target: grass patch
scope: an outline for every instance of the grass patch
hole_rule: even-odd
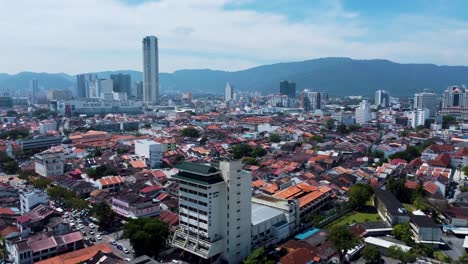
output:
[[[416,206],[415,206],[412,204],[403,203],[403,205],[405,208],[406,209],[411,212],[417,210]]]
[[[329,227],[337,225],[349,225],[353,223],[358,223],[369,222],[378,221],[380,220],[380,216],[375,212],[363,212],[353,211],[329,224]]]

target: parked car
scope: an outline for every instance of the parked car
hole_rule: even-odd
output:
[[[96,239],[99,240],[103,239],[102,238],[100,235],[96,235]]]
[[[95,226],[95,225],[91,223],[87,226],[90,228],[94,228]]]
[[[112,245],[116,246],[117,244],[115,240],[113,240],[109,243]]]
[[[123,250],[123,247],[122,246],[117,244],[116,246],[118,248],[116,249]]]
[[[122,251],[126,254],[129,254],[130,253],[128,249],[124,248],[123,249]]]

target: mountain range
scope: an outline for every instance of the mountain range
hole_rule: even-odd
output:
[[[226,82],[230,82],[239,91],[259,91],[263,93],[277,93],[279,89],[279,81],[284,80],[290,80],[296,82],[298,91],[307,88],[316,91],[325,91],[332,95],[372,95],[377,89],[384,89],[397,96],[408,96],[427,88],[440,93],[448,86],[468,83],[468,66],[440,66],[432,64],[403,64],[381,59],[369,60],[356,60],[348,58],[319,58],[305,61],[271,64],[233,72],[205,69],[178,70],[172,73],[160,73],[161,92],[177,92],[190,91],[194,93],[223,93]],[[46,89],[64,89],[76,86],[76,80],[75,76],[62,73],[44,73],[22,72],[14,75],[0,74],[0,89],[28,89],[30,80],[37,79],[40,86]],[[113,73],[125,73],[131,75],[133,81],[142,81],[142,72],[130,70],[122,71],[106,71],[97,73],[100,78],[107,78]]]

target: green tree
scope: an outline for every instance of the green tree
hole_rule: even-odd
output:
[[[232,151],[233,149],[233,158],[236,159],[240,159],[244,157],[251,156],[251,154],[253,150],[251,146],[247,144],[243,143],[245,144],[238,144],[234,146],[233,145]]]
[[[454,125],[458,123],[456,119],[457,118],[451,115],[445,115],[447,116],[443,116],[442,127],[442,128],[446,129],[450,127],[452,125]]]
[[[8,110],[6,114],[11,117],[12,116],[18,116],[18,113],[17,112],[13,110]]]
[[[34,111],[32,114],[32,116],[42,120],[45,119],[46,119],[52,116],[52,117],[56,117],[56,112],[52,111],[48,109],[42,108],[44,109],[39,109]]]
[[[263,247],[262,247],[255,250],[245,259],[243,263],[246,264],[272,264],[276,263],[272,260],[268,260],[267,256]]]
[[[464,264],[468,263],[468,253],[463,254],[465,255],[460,256],[456,263],[459,264]]]
[[[269,141],[275,143],[279,143],[281,140],[281,136],[279,134],[275,133],[271,133],[269,136]]]
[[[32,185],[36,188],[42,189],[46,189],[52,181],[53,180],[51,180],[47,178],[42,178],[42,177],[32,181]]]
[[[328,118],[324,124],[325,128],[330,131],[331,130],[335,127],[335,120],[333,118],[329,118],[329,120]]]
[[[200,137],[200,133],[196,128],[192,127],[189,127],[182,129],[181,134],[184,137],[193,137],[195,138]]]
[[[379,250],[376,246],[370,245],[367,245],[364,249],[363,248],[362,255],[367,262],[368,263],[372,264],[379,263],[381,259],[381,254]]]
[[[411,235],[411,232],[409,224],[405,223],[406,224],[398,224],[393,227],[392,234],[394,236],[398,239],[404,242],[408,245],[410,245],[414,244],[414,242]]]
[[[169,234],[169,230],[168,225],[157,218],[145,218],[131,219],[123,228],[123,237],[129,239],[131,244],[134,249],[137,256],[143,255],[147,255],[151,257],[157,257],[160,251],[165,248]]]
[[[339,255],[340,263],[344,263],[345,259],[345,255],[348,250],[354,248],[359,242],[359,238],[353,233],[344,225],[334,225],[330,230],[329,235],[329,239],[333,244]]]
[[[115,225],[118,219],[117,215],[111,208],[107,203],[99,203],[94,205],[91,211],[91,214],[99,221],[100,225],[99,225],[102,229],[107,230],[115,230],[116,226]]]
[[[349,133],[349,131],[346,125],[344,124],[339,124],[337,127],[337,132],[341,134],[345,134]]]
[[[252,156],[255,157],[262,157],[266,155],[267,153],[267,152],[264,148],[260,147],[256,147],[252,152]]]
[[[363,207],[370,198],[372,195],[372,190],[370,186],[369,185],[359,184],[355,184],[350,188],[349,195],[350,204],[354,207],[359,208]]]
[[[401,247],[394,245],[395,246],[390,246],[387,250],[387,252],[388,256],[392,257],[392,258],[400,260],[402,263],[407,264],[405,263],[415,262],[417,257],[413,252],[409,251],[406,252],[401,249]]]
[[[70,199],[65,201],[65,206],[68,208],[76,209],[81,210],[87,208],[88,208],[89,203],[85,200],[77,197],[74,197]]]
[[[258,163],[256,159],[257,158],[250,157],[247,157],[243,158],[242,162],[245,164],[252,165],[258,165]]]

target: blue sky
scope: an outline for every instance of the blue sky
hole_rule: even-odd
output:
[[[15,73],[21,71],[60,72],[75,73],[106,70],[129,69],[141,70],[141,39],[146,35],[158,35],[160,46],[160,69],[164,72],[190,68],[206,68],[226,70],[238,70],[265,64],[328,57],[349,57],[359,59],[387,59],[404,63],[429,63],[449,65],[468,65],[468,15],[468,1],[458,0],[396,0],[388,1],[354,0],[159,0],[72,0],[68,1],[48,0],[24,0],[20,1],[0,1],[0,33],[2,37],[0,44],[0,72]]]

